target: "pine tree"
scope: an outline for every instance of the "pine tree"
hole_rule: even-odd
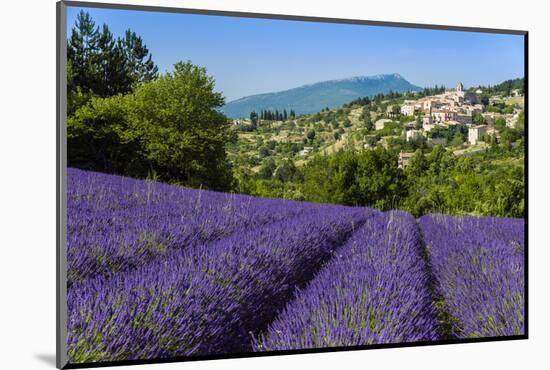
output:
[[[81,10],[76,19],[75,26],[72,30],[70,39],[68,40],[67,53],[67,58],[72,72],[68,87],[69,91],[73,91],[78,86],[85,92],[89,92],[92,88],[97,78],[95,64],[95,60],[98,50],[99,31],[91,17],[88,13]]]
[[[106,24],[104,24],[98,38],[98,47],[99,53],[97,53],[94,59],[97,70],[97,78],[92,89],[98,95],[104,97],[115,95],[119,93],[126,93],[131,91],[131,82],[126,72],[126,63],[122,46],[120,40],[115,41],[113,35]]]
[[[78,89],[85,94],[106,97],[122,93],[129,93],[138,83],[150,81],[158,77],[158,68],[152,60],[152,56],[140,37],[134,32],[127,30],[124,37],[115,40],[113,35],[106,24],[98,28],[88,12],[81,11],[78,15],[70,37],[67,41],[67,61],[68,77],[68,93],[74,95]]]
[[[253,110],[250,114],[250,119],[252,127],[255,128],[257,127],[258,118],[258,114],[254,111]]]
[[[158,68],[154,63],[147,47],[143,43],[142,38],[135,33],[128,29],[125,33],[125,35],[122,41],[124,48],[125,57],[128,75],[133,85],[143,82],[147,82],[156,79],[158,75]]]

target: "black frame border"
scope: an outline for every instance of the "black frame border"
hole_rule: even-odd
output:
[[[56,43],[57,47],[56,84],[57,95],[56,106],[57,123],[56,132],[56,226],[57,230],[56,271],[56,367],[60,369],[71,369],[197,361],[277,356],[284,355],[323,353],[376,349],[416,347],[457,344],[496,342],[515,340],[524,340],[529,338],[529,298],[528,272],[529,188],[528,174],[529,138],[529,73],[529,32],[525,30],[504,29],[446,25],[395,22],[293,15],[171,7],[63,0],[56,3]],[[66,297],[66,217],[66,76],[66,48],[67,28],[66,8],[71,6],[92,8],[206,15],[328,23],[436,30],[516,35],[524,36],[524,114],[525,118],[524,163],[525,203],[524,208],[525,236],[524,269],[524,335],[493,337],[393,343],[340,347],[332,347],[274,351],[219,354],[194,356],[181,356],[165,358],[75,363],[68,363],[66,340]]]

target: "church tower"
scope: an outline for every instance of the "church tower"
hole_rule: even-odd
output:
[[[460,104],[464,102],[464,100],[466,93],[465,93],[463,84],[460,82],[458,82],[456,87],[455,96],[454,98],[455,102]]]

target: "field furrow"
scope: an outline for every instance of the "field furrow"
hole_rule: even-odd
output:
[[[520,335],[524,333],[524,221],[520,219],[503,219],[488,217],[456,217],[440,215],[428,215],[420,218],[419,222],[422,228],[428,253],[436,283],[437,294],[443,298],[444,310],[452,316],[451,334],[458,338],[473,338]]]
[[[399,343],[440,339],[435,310],[427,285],[428,278],[425,264],[422,258],[419,232],[415,220],[411,215],[401,212],[390,212],[369,219],[361,229],[340,249],[330,262],[286,308],[269,327],[268,331],[255,342],[255,351],[351,346],[381,343]]]
[[[68,286],[94,276],[116,273],[141,266],[167,255],[173,250],[208,244],[237,232],[242,232],[274,222],[294,217],[322,206],[303,202],[284,201],[272,199],[257,199],[253,197],[194,190],[169,185],[122,177],[69,169],[68,200]]]
[[[134,270],[116,274],[110,278],[98,277],[70,289],[68,298],[69,326],[69,354],[73,362],[148,358],[250,351],[251,336],[259,334],[292,297],[297,287],[303,287],[332,255],[368,217],[379,212],[363,208],[328,206],[314,208],[305,214],[232,235],[205,248],[199,246],[173,252],[165,258]]]

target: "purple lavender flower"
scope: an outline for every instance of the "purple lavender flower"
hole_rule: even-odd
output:
[[[206,245],[198,243],[184,248],[170,248],[163,256],[140,266],[108,275],[98,275],[73,284],[68,291],[68,337],[69,355],[72,362],[85,362],[136,359],[251,351],[251,337],[262,332],[292,297],[296,288],[305,286],[315,273],[375,210],[327,205],[306,206],[301,214],[235,233]],[[255,207],[267,207],[263,212],[269,213],[269,208],[260,199]]]
[[[112,274],[141,266],[164,256],[172,250],[207,244],[237,232],[255,228],[273,222],[293,217],[322,206],[308,203],[274,199],[256,198],[248,196],[187,189],[180,187],[117,176],[95,173],[68,168],[68,279],[69,285],[97,275]]]
[[[330,262],[303,291],[298,292],[296,299],[290,303],[255,344],[255,351],[280,350],[389,343],[435,340],[439,338],[436,312],[427,285],[428,278],[425,263],[421,256],[421,241],[415,220],[408,214],[401,212],[391,212],[370,217],[362,228],[340,249]]]
[[[438,294],[443,297],[445,309],[457,321],[451,331],[453,335],[460,338],[472,338],[515,335],[524,334],[524,221],[520,219],[510,219],[487,217],[456,217],[440,215],[426,215],[419,220],[423,232],[427,249],[430,257]]]

